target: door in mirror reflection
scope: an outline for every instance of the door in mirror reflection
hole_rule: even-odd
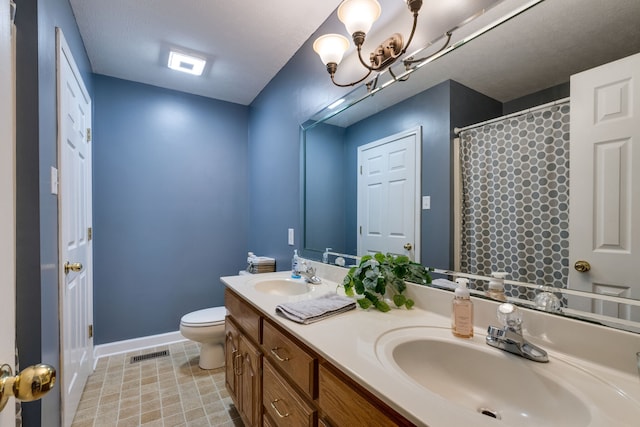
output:
[[[640,194],[637,189],[640,185],[640,151],[633,141],[640,142],[640,85],[633,83],[640,80],[640,53],[626,58],[571,76],[571,151],[570,228],[571,241],[570,252],[569,288],[619,297],[640,298],[640,285],[634,267],[640,265]],[[628,320],[640,321],[640,309],[614,301],[581,301],[574,298],[570,302],[570,307]],[[575,268],[582,261],[587,261],[591,269]]]
[[[377,252],[407,255],[413,260],[420,261],[420,242],[419,238],[420,228],[420,185],[421,133],[419,127],[358,147],[358,154],[358,255],[372,254]]]

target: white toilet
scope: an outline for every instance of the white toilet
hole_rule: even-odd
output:
[[[226,308],[223,306],[200,310],[186,314],[181,318],[180,327],[181,334],[187,339],[201,343],[201,347],[199,363],[200,368],[205,369],[215,369],[224,366],[225,362],[224,348],[225,334],[225,324]]]

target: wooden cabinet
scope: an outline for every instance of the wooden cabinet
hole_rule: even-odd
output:
[[[262,354],[255,337],[259,337],[260,326],[260,316],[237,296],[228,291],[225,294],[225,301],[229,314],[226,319],[225,326],[226,337],[225,342],[225,381],[227,390],[234,401],[243,421],[246,426],[262,426]]]
[[[411,426],[412,424],[384,403],[319,356],[313,349],[306,346],[275,322],[269,319],[269,315],[258,311],[228,288],[225,293],[225,304],[229,313],[226,324],[225,354],[226,358],[226,386],[240,413],[245,426],[284,427],[347,427],[364,425],[369,426]]]
[[[322,424],[335,427],[360,425],[374,427],[412,426],[413,424],[395,412],[384,403],[329,365],[325,363],[319,367],[319,390],[318,403],[322,416]]]
[[[315,376],[317,363],[317,359],[310,350],[303,348],[301,344],[297,343],[286,335],[287,334],[267,320],[263,320],[263,349],[265,354],[271,361],[273,365],[278,367],[290,381],[297,385],[306,395],[312,399],[316,397]]]
[[[236,395],[238,377],[236,374],[237,370],[236,366],[239,355],[239,341],[240,333],[237,326],[231,317],[227,316],[225,323],[225,381],[228,392],[235,397]]]
[[[258,347],[253,344],[246,336],[241,334],[239,344],[239,352],[240,358],[238,362],[239,369],[238,376],[240,383],[239,389],[237,395],[239,398],[239,412],[242,414],[245,424],[251,426],[257,426],[261,425],[262,408],[262,355]]]
[[[262,319],[259,313],[239,296],[228,289],[225,292],[225,305],[229,314],[237,323],[242,330],[244,334],[252,339],[254,343],[259,344],[262,342],[261,331],[261,327]]]
[[[315,425],[316,409],[297,393],[291,386],[276,370],[271,364],[269,360],[265,359],[264,368],[264,379],[263,400],[264,410],[278,427],[300,427],[307,426],[312,427]]]

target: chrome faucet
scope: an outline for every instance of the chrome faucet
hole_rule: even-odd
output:
[[[323,281],[316,275],[316,271],[314,267],[308,266],[305,261],[301,261],[298,268],[295,272],[304,278],[307,283],[314,284],[319,284]]]
[[[489,345],[531,360],[538,362],[548,362],[548,357],[546,351],[532,344],[525,340],[522,334],[522,318],[517,307],[509,303],[503,303],[498,307],[497,314],[498,318],[503,325],[503,329],[493,326],[488,327],[486,342]]]

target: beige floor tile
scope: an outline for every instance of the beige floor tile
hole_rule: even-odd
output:
[[[170,417],[174,415],[180,414],[184,419],[184,412],[181,402],[176,404],[162,407],[162,413],[164,417]]]
[[[160,420],[162,416],[161,411],[159,408],[158,409],[147,412],[143,412],[141,416],[141,423],[144,424],[149,423],[153,421]]]
[[[117,422],[117,427],[138,427],[140,426],[140,422],[139,417],[132,417],[126,419],[120,420],[120,418]]]
[[[163,412],[163,417],[164,427],[182,427],[187,425],[185,420],[184,415],[181,411],[180,413],[169,416],[164,416]]]
[[[176,427],[223,426],[234,427],[241,426],[236,409],[225,388],[225,372],[224,368],[209,371],[200,369],[198,365],[199,346],[195,343],[186,342],[173,344],[168,347],[159,347],[100,359],[97,364],[97,368],[88,380],[72,427]],[[163,357],[131,363],[131,356],[165,350],[169,348],[170,357]]]
[[[136,406],[122,407],[121,407],[118,413],[118,419],[124,419],[136,416],[139,416],[141,412],[141,409],[139,405],[134,405]]]

